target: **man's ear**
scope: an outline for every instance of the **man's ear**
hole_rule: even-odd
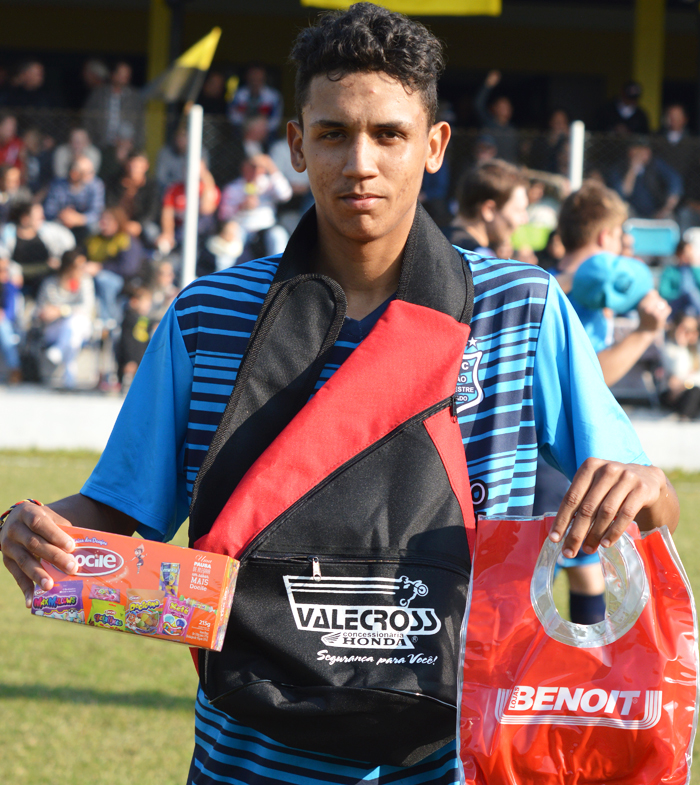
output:
[[[438,171],[442,164],[447,146],[451,136],[451,127],[447,122],[442,121],[433,125],[429,130],[428,151],[428,156],[425,167],[426,171],[432,174]]]
[[[287,139],[290,150],[291,162],[294,169],[299,173],[306,171],[306,164],[303,151],[303,130],[299,122],[291,121],[287,125]]]
[[[492,223],[495,219],[497,211],[495,200],[488,199],[479,206],[479,210],[481,218],[484,222],[488,224]]]

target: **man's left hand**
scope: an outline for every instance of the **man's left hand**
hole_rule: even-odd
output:
[[[581,465],[561,503],[549,536],[552,541],[559,542],[571,524],[563,549],[564,558],[573,558],[581,547],[585,553],[593,553],[599,546],[608,547],[617,541],[632,521],[636,520],[642,530],[667,525],[673,532],[678,520],[678,507],[675,492],[662,471],[656,467],[621,463],[590,458]]]

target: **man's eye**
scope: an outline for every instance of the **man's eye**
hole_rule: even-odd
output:
[[[342,132],[338,131],[328,131],[323,134],[321,138],[329,140],[334,140],[342,138]]]

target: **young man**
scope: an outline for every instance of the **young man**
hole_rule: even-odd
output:
[[[458,213],[451,226],[443,230],[452,244],[487,257],[495,257],[499,248],[510,243],[511,236],[518,227],[527,223],[529,219],[527,212],[528,203],[527,188],[528,183],[517,167],[504,161],[496,159],[478,165],[466,172],[459,185],[458,198],[459,202]]]
[[[290,123],[288,134],[294,167],[308,172],[317,207],[304,218],[282,258],[257,260],[199,280],[181,294],[152,339],[100,463],[80,494],[42,508],[26,502],[13,509],[2,532],[3,558],[26,596],[47,577],[36,558],[42,555],[71,572],[71,540],[55,528],[56,520],[168,540],[184,520],[198,472],[231,393],[253,324],[277,270],[293,264],[334,279],[327,285],[347,298],[347,317],[325,359],[309,408],[321,407],[337,378],[349,379],[347,369],[368,360],[366,348],[381,334],[412,286],[442,298],[451,295],[441,276],[429,273],[456,253],[416,204],[424,172],[438,170],[451,132],[446,122],[435,123],[436,80],[443,67],[440,44],[422,25],[364,2],[343,13],[332,13],[300,34],[291,56],[297,65],[298,123]],[[456,281],[474,279],[470,345],[456,344],[454,368],[464,365],[474,374],[456,413],[468,457],[474,505],[478,512],[527,515],[531,509],[537,443],[575,480],[550,535],[559,542],[575,514],[576,519],[564,541],[567,552],[616,540],[634,517],[642,526],[677,525],[677,497],[660,470],[631,461],[647,462],[632,430],[599,378],[596,361],[574,316],[548,274],[530,267],[463,254]],[[365,761],[375,733],[347,710],[348,733],[337,741],[352,745],[352,753],[339,758],[317,751],[313,735],[292,748],[213,707],[200,689],[196,710],[195,751],[189,777],[192,783],[238,782],[259,785],[276,782],[359,783],[453,783],[459,780],[454,739],[416,763],[400,767]],[[339,409],[366,403],[374,417],[387,404],[419,393],[425,380],[408,368],[386,395],[347,396]],[[340,507],[317,533],[318,541],[331,537],[354,511]],[[424,464],[398,465],[384,492],[388,497],[408,470],[419,479]],[[383,495],[368,497],[360,488],[354,505],[383,510]],[[425,265],[418,281],[405,281],[401,276],[410,263]],[[321,436],[308,445],[318,453],[337,448]],[[302,310],[290,326],[302,334],[310,316]],[[306,347],[300,341],[279,370],[283,372]],[[286,480],[258,499],[274,503]],[[291,469],[307,455],[286,453]],[[349,649],[331,648],[340,663],[355,663],[342,657]],[[323,577],[307,560],[308,581]],[[267,419],[277,417],[279,409],[267,406]],[[401,345],[402,354],[410,359],[412,346]],[[439,313],[439,324],[457,324]],[[382,354],[392,358],[394,346],[387,345]],[[380,390],[384,379],[368,377]],[[432,309],[409,305],[418,314]],[[446,409],[446,428],[455,425]]]

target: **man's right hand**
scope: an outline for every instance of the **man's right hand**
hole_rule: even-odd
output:
[[[664,328],[672,310],[670,305],[661,297],[657,291],[652,289],[639,303],[637,307],[640,319],[639,330],[643,331],[656,332]]]
[[[77,570],[77,565],[71,554],[75,547],[74,541],[57,525],[70,526],[70,522],[48,507],[26,502],[12,510],[0,533],[0,546],[2,550],[3,563],[13,576],[24,595],[27,607],[31,607],[34,587],[35,583],[46,591],[53,586],[53,580],[41,565],[40,559],[44,559],[67,574],[74,574]]]

